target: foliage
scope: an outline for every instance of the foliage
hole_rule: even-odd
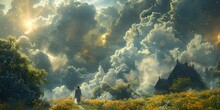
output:
[[[33,106],[30,106],[32,107],[26,105],[25,103],[20,101],[20,102],[15,103],[11,102],[7,102],[6,104],[6,102],[0,103],[0,110],[24,110],[28,109],[29,110],[29,109],[34,110],[48,110],[49,106],[48,102],[44,100],[43,101],[41,100],[36,100],[33,102]]]
[[[82,100],[82,106],[87,110],[144,110],[142,109],[151,110],[159,110],[163,109],[174,110],[180,109],[178,110],[218,110],[220,107],[220,89],[215,89],[217,90],[209,90],[198,92],[192,91],[177,93],[168,94],[164,95],[156,95],[149,97],[145,99],[133,99],[113,100],[94,100],[86,99]]]
[[[95,88],[93,92],[93,98],[100,97],[103,92],[104,92],[100,86],[99,86]]]
[[[70,97],[63,99],[59,99],[53,104],[49,110],[79,110],[80,108],[75,104],[73,99]]]
[[[208,101],[211,107],[217,110],[218,109],[220,109],[220,94],[216,94],[218,95],[214,95],[210,97],[209,96],[209,101]]]
[[[188,88],[192,86],[191,79],[189,78],[177,78],[172,84],[170,88],[169,89],[173,92],[182,92],[188,90],[186,89],[190,89]]]
[[[0,101],[3,102],[25,102],[25,104],[33,104],[33,101],[39,99],[39,97],[43,94],[42,90],[41,85],[44,81],[43,76],[47,73],[43,70],[39,70],[34,67],[29,61],[29,60],[25,55],[20,52],[19,46],[16,42],[16,38],[10,37],[6,39],[0,39],[0,90]]]
[[[176,110],[174,109],[185,110],[205,110],[203,109],[216,110],[218,107],[219,109],[220,100],[219,96],[220,92],[220,89],[215,89],[217,90],[208,90],[200,92],[189,91],[189,92],[174,93],[172,94],[160,95],[154,96],[146,100],[146,109],[156,108],[161,109],[169,109]]]
[[[130,84],[123,83],[119,83],[115,86],[112,87],[112,86],[107,83],[102,83],[101,88],[99,88],[95,89],[94,93],[92,94],[96,95],[100,95],[100,93],[102,93],[104,91],[109,92],[114,98],[115,99],[120,100],[118,99],[130,98],[132,93],[132,90]],[[102,91],[101,89],[102,87]]]
[[[115,99],[119,99],[130,98],[131,96],[132,91],[129,84],[126,84],[120,83],[116,85],[113,89],[114,91],[112,93],[113,96],[115,96]]]
[[[116,100],[112,101],[114,100],[93,100],[85,99],[87,100],[83,100],[82,106],[87,109],[105,110],[142,110],[142,108],[143,108],[145,104],[144,105],[144,100],[142,99],[137,99],[131,100],[133,99]]]
[[[83,107],[87,110],[91,110],[89,109],[93,110],[94,109],[101,110],[104,103],[104,100],[94,100],[84,99],[86,100],[82,100],[82,104],[85,105]]]
[[[220,89],[216,89],[214,90],[209,90],[198,92],[192,91],[162,95],[156,95],[143,99],[144,98],[136,99],[132,99],[112,100],[100,100],[82,99],[82,101],[81,105],[84,109],[89,110],[159,110],[163,109],[170,110],[218,110],[220,107]],[[75,103],[74,105],[73,99],[69,97],[65,99],[59,99],[54,103],[50,109],[51,110],[66,110],[81,109]]]

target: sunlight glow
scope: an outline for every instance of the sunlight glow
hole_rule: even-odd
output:
[[[45,22],[47,19],[42,19],[44,18],[40,15],[46,11],[45,8],[41,8],[38,6],[42,6],[42,7],[46,6],[48,2],[46,1],[42,1],[37,4],[33,5],[35,6],[29,6],[33,4],[32,3],[30,0],[23,0],[26,2],[21,2],[19,5],[19,10],[17,10],[17,12],[19,15],[19,20],[18,18],[20,25],[19,23],[19,28],[21,29],[24,34],[30,34],[38,28],[42,26],[47,23],[49,22]],[[49,21],[49,19],[47,20]]]
[[[217,43],[220,43],[220,32],[217,37]]]
[[[33,24],[33,21],[32,20],[28,20],[26,23],[26,27],[31,28],[32,28]]]
[[[67,56],[63,54],[61,55],[54,55],[49,52],[47,51],[49,50],[44,50],[44,53],[47,54],[48,57],[52,65],[52,70],[55,71],[58,69],[62,68],[66,63],[67,61]]]
[[[107,42],[107,40],[106,40],[109,34],[107,33],[105,33],[101,35],[98,39],[98,46],[105,46]]]
[[[30,19],[22,21],[24,22],[25,32],[25,34],[29,34],[31,32],[35,29],[34,21]]]

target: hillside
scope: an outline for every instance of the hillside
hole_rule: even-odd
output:
[[[190,91],[188,92],[177,93],[162,95],[156,95],[149,97],[141,99],[134,99],[114,100],[97,100],[83,99],[83,101],[81,105],[77,107],[77,105],[73,103],[75,102],[69,97],[70,98],[61,99],[57,101],[51,106],[50,110],[76,110],[82,108],[80,109],[91,110],[143,110],[147,109],[154,110],[168,109],[175,110],[177,109],[182,110],[188,110],[186,109],[193,110],[199,110],[203,109],[210,110],[216,110],[220,109],[220,89],[216,89],[214,90],[207,90],[199,92]]]

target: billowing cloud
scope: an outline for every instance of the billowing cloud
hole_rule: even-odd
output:
[[[60,74],[62,82],[69,90],[74,90],[72,89],[77,88],[77,86],[83,82],[84,82],[85,78],[85,75],[88,74],[86,69],[84,68],[76,68],[72,66],[68,66],[66,69],[61,71]]]
[[[47,71],[47,72],[51,72],[53,68],[52,67],[51,62],[54,64],[56,64],[51,61],[55,61],[54,59],[52,60],[51,60],[49,55],[43,51],[38,49],[35,49],[35,47],[27,36],[20,36],[17,40],[17,42],[19,45],[22,51],[27,55],[28,55],[33,62],[33,63],[35,66],[36,67],[39,69],[43,69]],[[56,62],[59,63],[60,65],[60,62]],[[64,62],[64,60],[61,61]]]
[[[73,96],[74,93],[68,89],[67,88],[66,86],[62,85],[63,86],[59,86],[53,89],[52,91],[46,90],[43,97],[41,98],[44,99],[46,98],[47,99],[53,99],[62,98],[70,96],[72,96],[73,98],[74,94]]]
[[[195,35],[193,34],[198,34],[202,35],[207,39],[210,41],[215,42],[219,33],[220,29],[219,25],[216,25],[220,22],[219,20],[220,16],[218,13],[218,12],[220,9],[220,5],[219,0],[214,0],[210,1],[204,0],[199,1],[193,0],[194,1],[188,0],[183,0],[177,1],[173,0],[171,3],[171,9],[170,13],[172,13],[172,17],[171,19],[173,20],[175,24],[175,28],[177,29],[180,34],[179,36],[182,36],[181,40],[185,40],[188,41]],[[184,7],[187,6],[187,8]]]
[[[103,66],[99,66],[98,70],[95,74],[94,78],[93,79],[89,81],[89,85],[88,83],[82,83],[81,87],[82,91],[82,93],[85,97],[90,98],[88,97],[92,97],[93,92],[95,88],[101,85],[103,78],[104,75],[105,77],[105,73],[102,67]]]
[[[189,62],[193,60],[193,65],[194,63],[196,69],[199,70],[202,68],[213,66],[217,64],[217,52],[214,48],[213,44],[201,40],[206,36],[197,35],[193,32],[186,36],[190,38],[185,38],[180,35],[181,30],[180,32],[176,27],[175,21],[173,21],[174,14],[169,11],[160,10],[160,7],[166,7],[170,5],[157,1],[158,5],[147,10],[143,10],[140,14],[140,22],[131,26],[131,27],[126,33],[124,37],[126,43],[124,47],[115,51],[110,60],[112,68],[109,69],[105,76],[103,76],[103,82],[107,83],[114,86],[118,80],[122,80],[126,82],[127,76],[142,76],[137,78],[138,80],[138,86],[133,90],[140,94],[144,94],[147,92],[152,92],[155,84],[159,76],[166,77],[175,65],[175,61],[178,59],[182,62]],[[173,4],[172,5],[170,9],[173,10]],[[183,30],[189,30],[191,29],[185,28]],[[166,6],[160,6],[164,4]],[[202,62],[201,59],[205,59]],[[200,73],[205,71],[199,71]],[[91,84],[87,84],[88,86]]]
[[[153,91],[153,89],[152,89],[157,81],[158,79],[158,78],[162,72],[163,71],[158,62],[155,58],[151,57],[149,57],[144,59],[140,62],[142,63],[138,63],[138,70],[141,74],[142,79],[141,77],[140,79],[141,81],[140,87],[137,89],[138,93],[145,92],[147,89],[149,93],[149,90]]]
[[[0,37],[3,38],[8,37],[6,36],[11,35],[13,34],[9,34],[13,32],[12,28],[13,29],[10,23],[4,13],[5,5],[1,4],[0,4],[0,22],[1,20],[0,25]]]
[[[47,72],[51,72],[52,70],[52,68],[51,61],[48,55],[42,51],[38,50],[37,50],[33,52],[32,53],[32,57],[31,57],[33,61],[35,64],[35,65],[37,68],[46,70]],[[59,63],[58,61],[57,63]]]
[[[57,14],[53,19],[53,23],[51,24],[52,28],[50,35],[49,41],[48,50],[54,54],[64,54],[67,56],[68,60],[68,64],[81,66],[85,63],[91,62],[95,62],[95,58],[91,55],[89,55],[90,50],[88,49],[87,48],[85,40],[86,39],[86,35],[90,30],[96,26],[95,14],[96,12],[94,7],[87,4],[83,4],[75,2],[71,2],[71,3],[66,5],[64,4],[60,6],[57,10]],[[77,60],[80,59],[82,60]]]
[[[66,66],[67,60],[68,60],[66,55],[64,54],[55,55],[48,53],[47,54],[49,59],[52,64],[52,70],[54,71],[58,71],[64,67]]]
[[[49,14],[50,9],[49,8],[45,6],[45,7],[40,6],[38,7],[34,7],[34,5],[39,3],[41,1],[39,0],[30,0],[32,1],[26,0],[13,0],[11,4],[11,8],[5,15],[5,16],[8,20],[9,21],[9,25],[11,25],[11,30],[13,30],[11,34],[15,36],[19,36],[24,34],[28,34],[37,28],[34,21],[36,20],[33,20],[41,16],[47,17]]]
[[[153,91],[153,86],[159,76],[166,77],[174,66],[177,59],[183,62],[188,62],[194,65],[197,70],[202,74],[206,68],[214,67],[219,60],[218,53],[220,38],[219,17],[220,5],[219,0],[214,0],[210,1],[204,0],[199,1],[195,0],[114,0],[110,1],[104,0],[96,0],[92,1],[86,0],[50,0],[40,5],[41,0],[35,0],[31,1],[25,0],[12,0],[11,8],[6,14],[2,11],[6,8],[0,4],[0,33],[1,37],[5,37],[11,35],[18,37],[17,41],[20,45],[23,51],[32,59],[34,64],[40,69],[44,69],[49,72],[51,80],[48,82],[53,83],[50,89],[54,89],[54,87],[59,86],[54,92],[62,89],[68,93],[68,89],[74,89],[75,85],[79,85],[84,81],[88,81],[81,84],[83,94],[87,97],[92,96],[93,92],[96,87],[102,88],[103,84],[111,86],[112,88],[120,82],[126,85],[132,84],[136,86],[128,86],[134,93],[143,94]],[[106,90],[100,97],[109,97],[113,94]],[[64,76],[68,79],[66,83],[62,82],[62,78],[65,79]],[[68,77],[74,77],[74,83]]]
[[[32,48],[32,44],[30,40],[27,36],[20,36],[17,40],[17,41],[22,49],[23,51],[27,51],[28,49]]]
[[[131,26],[131,25],[135,23],[139,23],[140,21],[139,17],[142,16],[146,16],[151,15],[151,13],[155,11],[156,12],[158,11],[162,13],[166,12],[169,8],[169,0],[165,1],[145,0],[140,0],[136,1],[134,0],[130,0],[130,1],[125,3],[122,8],[123,9],[119,10],[120,16],[117,20],[112,26],[111,31],[111,37],[109,37],[109,40],[110,44],[119,44],[120,47],[124,45],[123,37],[126,32]],[[145,9],[147,13],[140,15]]]
[[[203,68],[198,68],[196,69],[204,72],[205,68],[204,67],[208,68],[212,66],[216,65],[218,59],[218,55],[217,51],[215,51],[214,47],[211,43],[207,42],[203,42],[202,40],[202,36],[198,35],[195,35],[195,38],[190,41],[187,46],[187,49],[181,53],[180,58],[181,61],[186,62],[191,62],[191,63],[195,62],[197,67],[201,67]]]
[[[89,0],[76,0],[76,1],[84,3],[88,3],[93,5],[97,7],[97,8],[112,7],[119,8],[122,7],[120,6],[124,4],[129,0],[91,0],[93,1]]]

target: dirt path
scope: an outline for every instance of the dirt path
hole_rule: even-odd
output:
[[[78,105],[81,110],[86,110],[80,105]]]

